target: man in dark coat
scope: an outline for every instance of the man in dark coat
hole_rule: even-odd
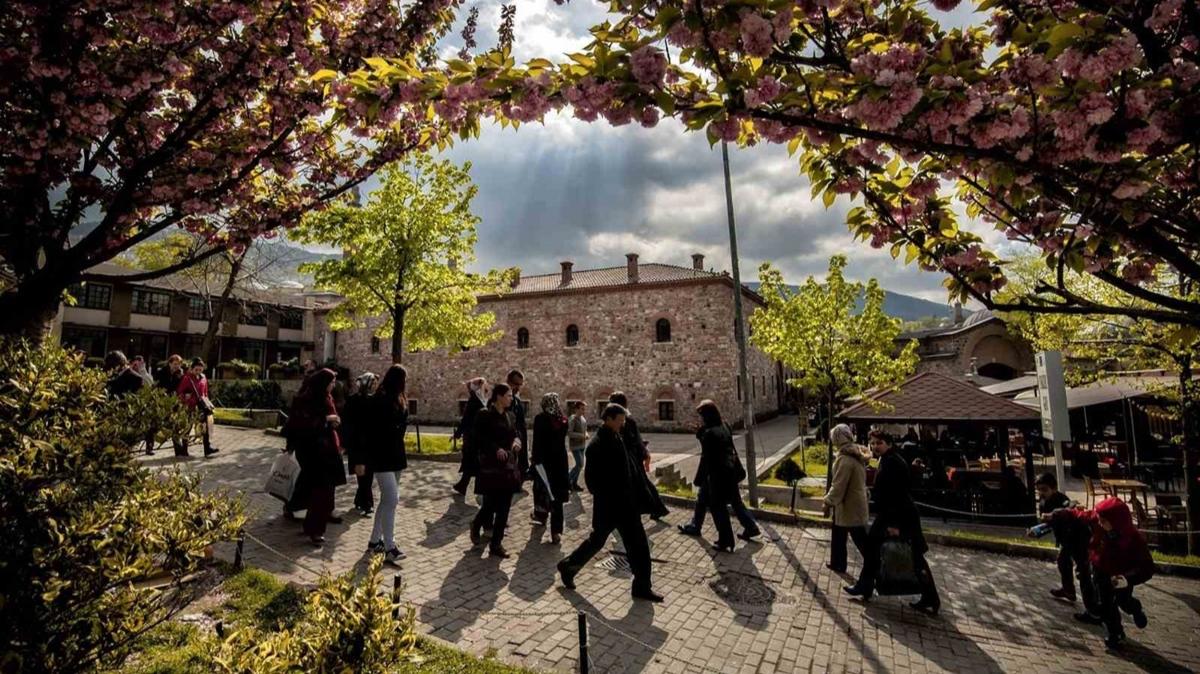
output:
[[[124,353],[115,349],[107,354],[105,360],[105,368],[110,373],[110,377],[106,384],[106,391],[111,398],[119,398],[141,389],[145,382],[141,376],[134,372],[129,366],[128,360]]]
[[[646,484],[649,499],[639,514],[647,514],[655,521],[659,520],[666,516],[669,512],[648,476],[648,469],[651,457],[647,447],[648,443],[642,439],[636,420],[632,416],[628,416],[622,431],[622,439],[626,449],[635,465],[639,467],[638,473]],[[628,401],[626,395],[619,391],[610,395],[609,403],[619,405],[628,411]]]
[[[523,476],[523,480],[530,480],[529,470],[529,453],[530,449],[526,421],[526,414],[527,408],[524,400],[520,398],[519,394],[524,382],[524,375],[520,370],[514,369],[507,374],[506,381],[512,393],[513,402],[508,411],[509,418],[521,444],[521,449],[518,453],[518,464]]]
[[[627,417],[625,408],[611,403],[602,413],[602,424],[587,448],[584,475],[586,485],[594,499],[591,534],[579,547],[556,566],[567,589],[575,589],[574,578],[578,573],[605,544],[614,530],[618,532],[624,544],[633,576],[632,597],[659,603],[664,599],[651,589],[651,565],[649,545],[640,517],[647,498],[640,467],[625,448],[621,433]]]
[[[868,543],[860,576],[855,584],[844,588],[848,594],[868,599],[872,596],[880,569],[880,551],[886,538],[898,538],[908,541],[912,548],[914,568],[922,584],[920,600],[910,605],[915,609],[934,615],[940,610],[940,598],[924,554],[929,550],[921,529],[920,516],[910,492],[911,473],[908,464],[898,452],[894,451],[891,436],[881,431],[871,431],[870,436],[870,448],[875,455],[880,457],[871,495],[877,514],[868,531]]]
[[[486,407],[486,379],[479,377],[466,382],[468,396],[460,422],[454,433],[455,437],[461,440],[460,480],[452,487],[458,494],[465,495],[471,479],[477,476],[479,471],[479,459],[474,440],[474,426],[476,415]]]

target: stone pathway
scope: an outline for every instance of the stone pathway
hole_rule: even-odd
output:
[[[402,478],[398,539],[408,554],[402,571],[404,599],[413,602],[421,629],[475,653],[493,652],[506,661],[548,671],[578,671],[576,612],[588,612],[593,672],[1002,672],[1188,672],[1200,667],[1200,581],[1160,576],[1138,590],[1152,622],[1145,631],[1127,625],[1131,641],[1119,655],[1104,652],[1100,630],[1071,620],[1072,607],[1052,601],[1045,592],[1057,582],[1057,572],[1051,563],[935,546],[929,558],[944,599],[943,614],[933,619],[912,611],[900,598],[878,598],[866,604],[850,600],[839,589],[848,580],[825,569],[829,531],[768,525],[763,543],[740,546],[735,554],[714,554],[704,541],[679,535],[673,529],[687,514],[675,510],[667,523],[649,525],[656,587],[668,600],[659,606],[629,600],[629,576],[620,555],[602,554],[578,576],[578,592],[566,591],[558,584],[553,564],[588,533],[590,499],[574,500],[567,509],[567,529],[562,550],[541,541],[542,529],[530,527],[528,496],[514,503],[506,546],[514,556],[500,562],[471,547],[465,532],[476,509],[473,498],[460,499],[448,489],[457,472],[451,464],[415,462]],[[262,481],[283,440],[257,431],[221,428],[216,438],[222,451],[215,459],[182,461],[183,469],[202,471],[209,485],[243,495],[252,514],[247,532],[278,551],[278,555],[247,541],[246,562],[300,582],[313,582],[313,571],[362,568],[371,523],[352,513],[352,488],[339,489],[337,513],[347,515],[345,524],[330,526],[324,549],[309,548],[296,525],[281,520],[278,501],[261,492]],[[177,461],[159,454],[146,462],[167,467]],[[224,546],[219,555],[232,557],[232,546]]]

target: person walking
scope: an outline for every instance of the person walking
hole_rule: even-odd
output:
[[[525,379],[523,374],[520,370],[514,369],[507,374],[506,381],[511,392],[512,402],[508,410],[507,414],[519,440],[521,448],[518,452],[517,463],[520,469],[523,481],[529,479],[529,462],[528,455],[529,445],[526,421],[527,407],[525,401],[520,398],[520,391],[523,387]]]
[[[201,358],[194,358],[191,362],[188,370],[181,379],[177,390],[177,394],[194,418],[198,418],[201,425],[202,440],[205,459],[220,451],[211,445],[211,436],[213,429],[213,415],[214,407],[208,397],[208,384],[204,374],[205,364]],[[182,442],[182,452],[180,456],[188,456],[188,430]]]
[[[461,440],[460,479],[452,488],[461,495],[465,495],[471,479],[477,477],[479,470],[479,460],[474,439],[474,424],[477,414],[487,406],[487,381],[482,377],[477,377],[465,382],[468,392],[468,398],[459,424],[453,435]]]
[[[365,372],[356,379],[354,391],[348,396],[342,416],[341,436],[347,455],[350,472],[355,475],[357,485],[354,502],[357,512],[364,517],[372,515],[374,511],[374,501],[372,487],[374,477],[369,458],[370,445],[368,428],[372,420],[371,400],[379,377],[370,372]]]
[[[736,546],[727,506],[735,499],[739,500],[738,483],[745,478],[745,472],[737,456],[730,428],[724,424],[718,407],[714,401],[705,398],[695,409],[702,422],[696,436],[701,445],[701,457],[695,483],[704,485],[708,509],[711,513],[718,533],[718,540],[713,544],[713,548],[721,551],[732,552]]]
[[[515,397],[507,384],[496,384],[492,391],[487,408],[476,414],[473,439],[479,459],[479,473],[476,479],[475,493],[482,496],[482,505],[471,525],[470,538],[473,545],[479,545],[482,539],[481,528],[490,528],[492,532],[489,548],[491,556],[503,559],[509,556],[502,544],[513,496],[521,487],[523,472],[519,466],[518,455],[524,450],[509,413]]]
[[[869,529],[863,567],[855,584],[844,588],[845,593],[868,600],[873,595],[880,567],[880,554],[883,543],[888,538],[900,538],[909,542],[912,550],[914,568],[922,585],[920,599],[910,605],[915,609],[933,616],[939,612],[941,602],[931,571],[925,558],[928,547],[922,532],[919,514],[910,492],[910,472],[908,463],[895,451],[890,435],[876,429],[869,434],[870,449],[880,460],[871,494],[876,507],[876,516]]]
[[[571,415],[568,422],[568,444],[574,463],[568,474],[570,491],[580,492],[583,488],[579,486],[578,480],[584,465],[584,453],[589,436],[586,417],[584,416],[586,407],[582,401],[573,401],[569,406]]]
[[[154,375],[155,386],[170,395],[176,395],[184,375],[183,366],[183,358],[177,354],[173,354],[168,357],[166,364],[159,368]],[[172,432],[172,443],[175,456],[186,456],[186,448],[183,438]]]
[[[562,582],[567,589],[575,589],[574,579],[582,568],[601,550],[614,530],[620,534],[633,575],[632,597],[659,603],[664,599],[652,590],[649,544],[640,516],[649,496],[645,491],[645,481],[638,466],[625,448],[621,432],[627,417],[626,410],[619,405],[609,404],[602,413],[602,425],[587,447],[584,477],[587,488],[594,498],[591,533],[579,547],[556,565]]]
[[[832,466],[832,479],[828,490],[823,499],[824,509],[827,516],[832,512],[833,523],[831,536],[830,559],[826,566],[837,573],[844,573],[847,568],[847,537],[851,539],[861,555],[865,557],[867,548],[868,500],[866,484],[866,468],[868,460],[860,446],[856,443],[852,429],[847,424],[839,424],[832,429],[830,439],[837,453]]]
[[[541,412],[534,417],[533,445],[530,460],[535,473],[534,480],[535,488],[545,491],[547,485],[542,483],[542,477],[538,474],[539,470],[544,471],[549,490],[546,494],[548,502],[548,512],[551,528],[551,542],[556,545],[560,543],[564,527],[564,504],[570,496],[566,442],[568,427],[568,420],[562,411],[559,396],[555,393],[546,393],[541,400]],[[543,526],[546,522],[545,515],[538,519],[538,512],[534,512],[535,521]]]
[[[122,351],[114,350],[106,354],[104,366],[109,375],[105,388],[109,397],[116,399],[140,390],[145,383],[142,377],[131,368],[128,359]]]
[[[663,502],[648,474],[651,462],[651,456],[648,450],[648,443],[642,438],[636,419],[629,415],[621,435],[626,448],[635,464],[641,467],[639,473],[648,488],[647,492],[649,499],[645,504],[642,514],[648,514],[652,520],[658,521],[667,515],[669,511]],[[610,395],[609,402],[620,406],[628,411],[628,401],[626,396],[623,392],[617,391]]]
[[[407,466],[404,438],[408,422],[408,401],[406,395],[407,372],[400,364],[393,364],[384,375],[371,400],[367,439],[368,466],[373,473],[380,489],[379,505],[376,510],[368,550],[385,554],[389,563],[396,564],[406,556],[394,541],[395,515],[399,498],[399,482],[401,473]]]
[[[340,518],[333,517],[335,487],[346,484],[346,470],[341,457],[340,439],[337,430],[341,423],[331,395],[336,374],[332,369],[321,369],[311,375],[293,401],[285,428],[289,448],[294,452],[303,477],[297,488],[305,488],[307,509],[303,524],[303,531],[313,545],[319,547],[323,544],[327,524],[341,522]]]

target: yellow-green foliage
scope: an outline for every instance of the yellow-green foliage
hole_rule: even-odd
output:
[[[420,449],[419,453],[425,455],[448,454],[452,452],[461,450],[461,446],[453,443],[450,435],[438,434],[428,434],[422,433],[420,437]],[[415,434],[411,430],[406,439],[406,449],[417,454],[418,446]]]
[[[0,660],[4,672],[79,672],[122,661],[134,640],[178,607],[177,582],[200,567],[211,544],[232,538],[243,521],[240,505],[224,496],[201,491],[198,479],[174,473],[155,476],[132,459],[131,443],[139,443],[154,424],[147,410],[172,408],[165,400],[150,393],[112,402],[105,397],[103,373],[84,367],[82,357],[50,345],[35,347],[21,341],[0,342],[0,472],[0,634],[4,635]],[[140,589],[135,582],[165,572],[172,582],[166,589]]]

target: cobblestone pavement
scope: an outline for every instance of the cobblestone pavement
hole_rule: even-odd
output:
[[[661,606],[630,601],[628,575],[620,555],[602,554],[577,579],[578,591],[565,591],[557,581],[553,564],[588,533],[590,499],[574,500],[567,509],[567,529],[562,549],[542,541],[542,530],[529,525],[530,498],[523,496],[514,504],[506,546],[513,556],[501,562],[470,546],[466,531],[476,508],[473,498],[461,499],[448,488],[456,474],[455,465],[415,461],[402,477],[398,541],[408,554],[402,570],[404,598],[414,603],[421,629],[475,653],[494,652],[505,661],[550,671],[577,671],[577,611],[589,613],[592,672],[793,672],[797,671],[978,672],[1187,672],[1200,667],[1200,581],[1160,576],[1138,590],[1152,622],[1144,631],[1127,624],[1130,640],[1121,654],[1105,653],[1099,628],[1080,625],[1071,619],[1072,606],[1052,601],[1046,593],[1058,575],[1051,563],[934,546],[929,558],[944,599],[943,614],[933,619],[913,611],[900,598],[877,598],[865,605],[847,598],[840,589],[848,580],[825,569],[828,530],[766,525],[764,542],[740,546],[734,554],[713,554],[705,541],[679,535],[673,530],[686,513],[672,512],[669,524],[650,524],[655,587],[668,598]],[[209,484],[243,494],[253,515],[247,531],[282,553],[281,557],[247,541],[247,562],[304,583],[314,580],[309,569],[341,572],[365,565],[370,523],[353,513],[351,488],[339,489],[337,513],[346,515],[345,524],[331,525],[323,549],[309,548],[297,525],[281,520],[279,502],[260,491],[266,472],[283,440],[256,431],[221,428],[217,434],[218,457],[178,462],[183,469],[202,471]],[[149,465],[171,466],[178,461],[160,454],[146,460]],[[232,556],[232,545],[218,554]]]

